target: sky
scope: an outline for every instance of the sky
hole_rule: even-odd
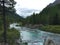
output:
[[[34,13],[38,13],[42,11],[45,7],[51,3],[52,3],[56,0],[14,0],[18,3],[15,5],[16,13],[19,14],[21,16],[26,17],[32,15]]]

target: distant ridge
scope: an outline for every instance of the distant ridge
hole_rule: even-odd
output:
[[[60,0],[56,0],[53,4],[56,5],[56,4],[60,4]]]
[[[48,7],[53,6],[59,4],[60,4],[60,0],[56,0],[54,3],[50,3],[48,6]]]

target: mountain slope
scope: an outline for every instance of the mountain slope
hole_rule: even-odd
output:
[[[39,14],[34,14],[34,13],[30,16],[26,18],[26,20],[27,24],[40,26],[40,30],[51,32],[56,33],[60,33],[60,4],[59,3],[57,4],[52,6],[48,6],[42,10]]]
[[[53,3],[49,4],[49,7],[52,6],[59,4],[60,4],[60,0],[57,0]]]
[[[20,16],[16,13],[15,9],[12,9],[5,7],[5,11],[6,19],[10,22],[17,22],[25,20],[24,19],[24,18]],[[2,19],[3,11],[3,9],[1,5],[0,6],[0,19]],[[10,12],[10,10],[11,10],[11,11]]]

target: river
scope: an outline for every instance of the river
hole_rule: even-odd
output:
[[[60,34],[56,34],[47,32],[41,31],[37,29],[30,29],[30,28],[15,26],[18,24],[16,23],[13,24],[12,25],[11,23],[10,28],[14,28],[13,27],[19,31],[20,31],[20,35],[21,35],[22,42],[27,42],[28,44],[29,45],[43,45],[46,38],[47,39],[49,37],[53,37],[51,39],[55,41],[56,43],[57,45],[57,43],[60,44]]]

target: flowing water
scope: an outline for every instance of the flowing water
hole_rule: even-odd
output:
[[[13,24],[12,25],[11,23],[10,28],[14,28],[13,27],[19,31],[20,31],[20,35],[21,35],[22,42],[27,42],[28,44],[29,45],[43,45],[44,44],[44,40],[48,38],[48,37],[52,37],[52,40],[56,41],[56,43],[60,44],[60,34],[56,34],[47,32],[41,31],[37,29],[31,29],[29,28],[16,26],[16,23]]]

